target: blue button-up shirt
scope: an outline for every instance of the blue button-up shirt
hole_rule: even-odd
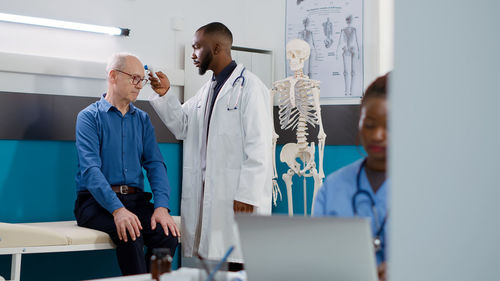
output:
[[[76,145],[78,156],[78,165],[79,169],[76,178],[77,191],[88,190],[102,207],[111,212],[124,206],[110,187],[116,185],[126,185],[144,189],[144,177],[142,168],[145,168],[154,196],[154,202],[155,208],[160,207],[168,208],[170,189],[166,168],[156,140],[154,129],[147,113],[137,108],[131,102],[129,110],[124,116],[119,110],[104,99],[105,93],[100,100],[90,105],[78,114],[76,125]]]

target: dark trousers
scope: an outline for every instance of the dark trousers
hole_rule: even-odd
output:
[[[87,191],[80,191],[75,204],[75,217],[79,226],[85,227],[98,230],[105,232],[109,235],[116,246],[116,252],[119,266],[123,275],[141,274],[149,272],[151,255],[154,248],[169,248],[172,256],[174,255],[176,247],[178,243],[178,239],[170,235],[166,236],[161,225],[159,223],[155,230],[151,230],[151,220],[154,210],[154,205],[148,201],[151,199],[151,193],[143,192],[125,195],[117,194],[120,201],[124,204],[125,208],[135,214],[139,219],[143,228],[140,235],[134,242],[128,234],[128,242],[119,240],[113,216],[97,202],[91,194]],[[148,247],[146,253],[144,253],[144,246]]]

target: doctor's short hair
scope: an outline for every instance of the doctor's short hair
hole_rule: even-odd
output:
[[[108,58],[108,60],[106,68],[106,72],[109,76],[110,71],[115,69],[122,70],[124,69],[126,65],[126,61],[127,57],[134,57],[140,60],[137,56],[131,53],[125,52],[118,52],[120,53],[115,53]]]
[[[371,98],[381,98],[385,99],[387,98],[388,88],[388,82],[390,74],[390,72],[386,74],[375,79],[375,81],[370,84],[367,88],[365,92],[361,101],[361,106],[365,105],[367,100]]]
[[[205,34],[210,35],[214,35],[216,34],[222,36],[227,39],[230,43],[232,46],[233,38],[231,31],[223,24],[219,22],[213,22],[208,24],[207,24],[199,28],[197,31],[203,31],[204,33]]]

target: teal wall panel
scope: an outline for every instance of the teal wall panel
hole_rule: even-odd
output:
[[[75,183],[74,179],[77,171],[77,156],[74,142],[68,141],[20,141],[2,140],[0,144],[0,201],[0,222],[32,222],[74,220],[73,212],[74,202],[76,198]],[[180,164],[182,155],[181,144],[160,144],[160,150],[167,164],[169,178],[171,185],[171,210],[174,215],[179,215],[179,206],[181,175]],[[146,190],[150,190],[149,184],[146,180]]]
[[[73,220],[73,205],[76,197],[74,178],[76,171],[76,151],[74,147],[74,142],[15,141],[0,141],[0,196],[2,203],[0,207],[0,222],[33,222],[67,220]]]

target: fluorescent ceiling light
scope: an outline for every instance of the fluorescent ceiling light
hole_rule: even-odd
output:
[[[124,36],[129,36],[130,29],[95,25],[78,23],[34,17],[22,16],[10,14],[0,13],[0,21],[19,23],[34,25],[57,28],[74,30],[91,32],[107,34],[111,35]]]

